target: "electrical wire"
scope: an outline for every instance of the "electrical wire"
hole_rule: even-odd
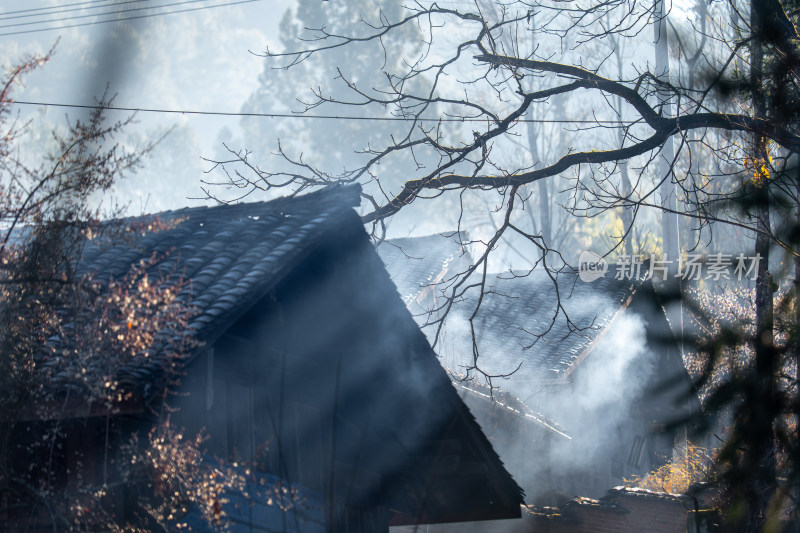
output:
[[[46,20],[24,22],[0,25],[0,28],[7,28],[27,26],[55,22],[59,22],[111,15],[164,8],[209,1],[207,0],[184,0],[177,2],[153,6],[129,8],[100,13],[77,15]]]
[[[91,4],[104,3],[108,2],[115,3],[114,0],[89,0],[70,4],[63,4],[59,6],[55,6],[34,8],[24,9],[5,12],[0,15],[16,14],[21,13],[33,12],[56,9],[66,7],[70,7]],[[137,1],[148,1],[146,0],[134,0]]]
[[[333,115],[295,114],[257,113],[188,110],[132,107],[90,105],[21,101],[14,100],[11,104],[45,107],[52,107],[86,109],[105,109],[115,111],[170,114],[265,118],[314,119],[361,121],[406,122],[443,122],[466,123],[487,123],[487,118],[453,118],[422,118],[400,117],[368,117]],[[577,120],[519,119],[515,122],[524,123],[582,124],[598,125],[603,124],[618,125],[631,123],[619,120]]]
[[[127,0],[119,2],[114,0],[96,0],[99,2],[105,2],[105,5],[100,5],[84,7],[66,7],[72,5],[81,5],[87,3],[71,4],[43,8],[39,8],[15,11],[4,13],[0,13],[0,21],[24,18],[38,17],[56,14],[76,12],[92,9],[100,9],[110,7],[114,7],[122,5],[152,1],[153,0]],[[19,13],[28,13],[35,12],[31,14],[16,14]],[[41,11],[49,11],[45,13],[37,13]],[[156,7],[160,6],[151,6],[151,8]],[[96,2],[87,2],[91,4]]]
[[[88,26],[112,22],[117,22],[155,17],[196,11],[221,7],[227,7],[236,5],[263,1],[261,0],[238,0],[240,1],[229,2],[222,4],[183,9],[160,13],[155,13],[126,17],[120,17],[108,20],[96,21],[67,25],[55,26],[47,28],[34,29],[11,32],[0,33],[0,37],[26,34]]]

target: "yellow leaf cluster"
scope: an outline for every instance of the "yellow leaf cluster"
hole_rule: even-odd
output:
[[[659,468],[649,473],[643,478],[638,478],[626,480],[628,485],[651,490],[679,494],[686,493],[692,485],[699,482],[708,481],[711,467],[714,459],[714,451],[687,442],[686,447],[682,447],[671,460]]]

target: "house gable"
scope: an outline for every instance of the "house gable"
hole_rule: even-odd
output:
[[[272,443],[257,456],[262,468],[326,494],[328,508],[361,513],[380,508],[393,523],[430,523],[518,516],[522,492],[510,478],[478,426],[457,395],[423,335],[403,305],[373,249],[356,214],[315,249],[215,343],[212,350],[193,363],[189,371],[196,389],[185,397],[206,396],[210,381],[214,398],[230,398],[231,390],[240,401],[203,409],[190,400],[180,409],[185,425],[209,424],[210,444],[217,454],[249,456],[251,441]],[[253,428],[237,434],[238,425]],[[206,377],[211,363],[213,378]]]
[[[79,453],[88,431],[106,435],[85,452],[85,460],[102,465],[102,484],[113,477],[114,454],[136,433],[146,435],[155,422],[155,411],[170,412],[169,428],[185,428],[184,436],[206,431],[209,456],[245,471],[268,473],[321,498],[327,531],[373,531],[387,528],[390,523],[410,524],[519,517],[522,492],[502,464],[470,412],[456,394],[430,346],[398,296],[353,207],[359,203],[359,187],[332,187],[303,196],[249,204],[189,209],[109,222],[120,229],[113,239],[101,237],[88,241],[76,263],[76,276],[91,276],[99,292],[137,268],[179,292],[178,302],[192,309],[188,327],[162,330],[148,353],[123,357],[116,376],[123,397],[136,399],[125,405],[78,405],[61,410],[56,423],[72,428],[68,436]],[[70,361],[53,359],[46,371],[53,376],[52,387],[70,399],[83,397]],[[193,348],[171,367],[165,369],[158,355],[186,342]],[[124,498],[116,499],[114,514],[126,514]]]

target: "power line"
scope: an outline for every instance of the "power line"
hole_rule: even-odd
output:
[[[183,9],[160,13],[155,13],[126,17],[120,17],[112,19],[74,24],[57,26],[46,28],[35,29],[12,32],[0,33],[0,37],[34,33],[95,25],[111,22],[118,22],[130,20],[141,19],[202,10],[220,7],[224,7],[262,1],[260,0],[238,0],[240,1],[229,2],[222,4]]]
[[[93,2],[83,2],[75,4],[69,4],[58,6],[13,11],[4,13],[0,13],[0,20],[10,20],[15,19],[37,17],[63,13],[76,12],[92,9],[99,9],[135,3],[139,3],[152,0],[128,0],[120,2],[113,0],[96,0]],[[78,6],[90,3],[97,3],[102,1],[106,5],[100,5],[84,7],[68,7],[71,6]],[[17,14],[19,13],[33,13],[31,14]],[[43,11],[49,11],[45,13],[38,13]],[[150,6],[154,8],[160,6]],[[94,14],[96,16],[102,14]]]
[[[0,28],[8,28],[50,23],[51,22],[61,22],[69,20],[74,20],[125,13],[157,9],[201,2],[205,2],[208,0],[183,0],[183,1],[153,6],[129,8],[100,13],[77,15],[52,19],[37,21],[22,22],[3,25],[0,25]],[[111,7],[109,6],[101,6],[104,7]]]
[[[466,123],[487,123],[487,118],[422,118],[400,117],[368,117],[333,115],[293,114],[265,113],[254,113],[211,111],[187,110],[152,108],[89,105],[22,101],[13,101],[12,104],[46,107],[54,107],[84,109],[104,109],[116,111],[150,113],[191,115],[267,118],[316,119],[366,121],[401,122],[443,122]],[[590,124],[594,125],[607,124],[614,125],[629,124],[631,123],[619,120],[577,120],[519,119],[515,122],[529,123],[578,124]]]
[[[89,0],[70,4],[65,4],[58,6],[45,7],[24,9],[20,10],[10,11],[2,13],[2,15],[14,14],[21,13],[32,12],[55,9],[63,7],[81,6],[82,5],[101,3],[108,2],[113,2],[113,0]],[[139,1],[147,1],[145,0],[136,0]]]

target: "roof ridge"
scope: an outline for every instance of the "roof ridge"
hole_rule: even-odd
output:
[[[296,207],[298,202],[307,203],[313,201],[318,205],[327,206],[337,206],[343,209],[351,209],[360,205],[360,198],[361,188],[359,184],[342,184],[334,183],[302,195],[296,194],[252,202],[242,202],[230,203],[220,202],[216,205],[207,205],[195,206],[144,214],[104,220],[103,223],[115,223],[154,218],[178,218],[185,216],[210,215],[214,216],[224,211],[233,214],[251,211],[258,211],[264,208],[277,211],[281,208]]]

